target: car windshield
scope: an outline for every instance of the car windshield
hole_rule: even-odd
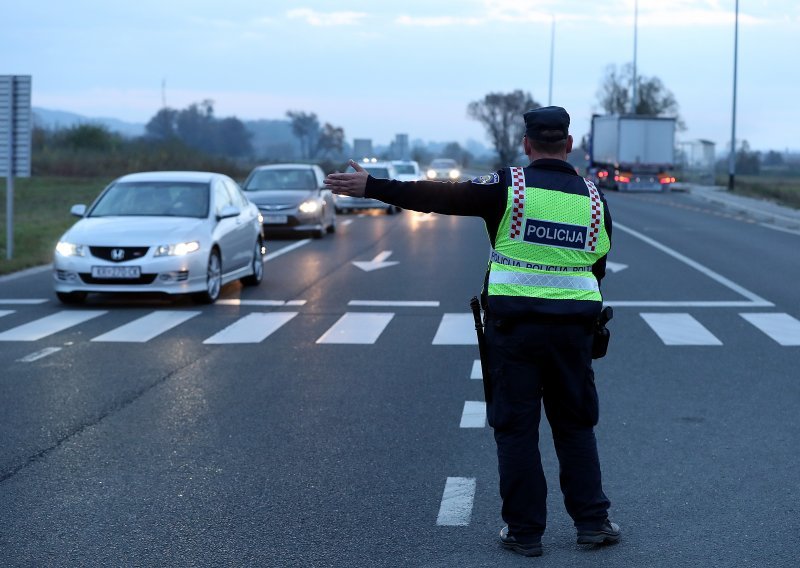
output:
[[[316,180],[313,171],[309,169],[301,169],[269,169],[257,170],[248,178],[243,189],[249,191],[290,190],[311,190],[316,188]]]
[[[375,178],[387,179],[390,177],[388,168],[384,167],[365,167],[364,169],[368,171],[370,175]]]
[[[458,166],[454,160],[446,159],[438,159],[431,162],[431,168],[455,168]]]
[[[413,165],[407,164],[409,165],[403,164],[395,164],[395,168],[398,174],[411,174],[413,175],[417,173]]]
[[[88,215],[90,217],[119,216],[174,216],[204,218],[208,216],[209,206],[209,183],[191,182],[142,181],[144,182],[120,182],[113,185],[101,196]]]

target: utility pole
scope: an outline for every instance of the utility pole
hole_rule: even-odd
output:
[[[734,62],[733,85],[732,123],[729,162],[729,171],[728,190],[733,192],[735,185],[736,145],[735,143],[736,123],[737,80],[738,54],[738,13],[739,1],[736,0],[734,47]]]
[[[635,0],[634,23],[634,38],[633,61],[632,93],[631,106],[631,114],[636,114],[637,88],[637,59],[638,27],[638,0]]]
[[[552,106],[553,75],[554,65],[554,47],[555,25],[555,15],[552,16],[551,35],[550,58],[549,83],[548,106]]]

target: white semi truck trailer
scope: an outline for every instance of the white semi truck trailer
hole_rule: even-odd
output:
[[[594,115],[592,119],[590,143],[590,154],[587,175],[597,186],[625,191],[632,190],[649,191],[668,191],[676,180],[673,171],[675,156],[675,118],[659,117],[640,115]]]

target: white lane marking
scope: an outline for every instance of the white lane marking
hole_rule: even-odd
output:
[[[473,315],[470,313],[446,313],[443,316],[432,343],[434,345],[477,345],[477,340]]]
[[[348,302],[348,306],[377,307],[439,307],[440,302],[436,301],[385,301],[363,300],[352,300]]]
[[[286,305],[286,302],[281,300],[252,300],[230,299],[221,299],[216,302],[217,305],[249,306],[276,307],[280,307]]]
[[[357,313],[347,312],[315,342],[319,344],[374,344],[385,328],[394,316],[394,313]]]
[[[288,306],[304,306],[307,302],[307,300],[288,300],[285,305]]]
[[[49,347],[30,354],[18,360],[18,362],[32,362],[36,361],[61,350],[63,348],[57,347]]]
[[[641,316],[666,345],[722,345],[721,341],[688,313],[640,313]]]
[[[399,261],[385,261],[392,253],[392,251],[382,251],[375,256],[372,261],[352,261],[352,264],[366,272],[370,272],[376,270],[392,266],[399,264]]]
[[[768,302],[764,304],[748,301],[613,301],[615,300],[608,301],[604,300],[604,305],[608,305],[616,307],[657,307],[674,308],[678,307],[697,308],[745,307],[772,307],[774,304]]]
[[[151,313],[96,337],[90,341],[97,342],[115,342],[144,343],[200,314],[200,311],[178,311],[164,310]]]
[[[15,310],[0,310],[0,317],[2,317],[11,314],[15,312]]]
[[[754,305],[768,307],[774,306],[774,304],[768,301],[701,264],[639,232],[618,223],[614,223],[614,229],[618,228],[652,246],[695,269],[724,286],[743,296],[753,302],[749,305]]]
[[[482,380],[482,370],[481,363],[480,359],[478,359],[473,361],[472,369],[471,372],[470,379],[477,379]]]
[[[486,425],[486,403],[482,401],[465,401],[459,428],[484,428]]]
[[[46,303],[50,300],[46,299],[10,299],[0,298],[0,304],[25,305],[34,305]]]
[[[777,231],[786,233],[800,236],[800,231],[790,229],[782,227],[776,226],[771,225],[766,223],[760,223],[761,226],[770,229]]]
[[[258,343],[262,341],[296,316],[299,312],[275,312],[271,313],[251,313],[232,324],[216,334],[203,341],[204,344]]]
[[[61,311],[51,315],[11,329],[0,334],[0,341],[34,341],[59,332],[92,319],[103,315],[108,312],[104,310],[89,310],[85,311]]]
[[[291,251],[295,249],[305,245],[312,241],[309,239],[304,239],[292,244],[265,255],[264,262],[266,262]]]
[[[628,265],[620,263],[610,262],[612,261],[606,261],[606,268],[612,272],[616,273],[628,268]]]
[[[800,321],[786,313],[740,313],[740,316],[755,326],[779,344],[783,346],[800,346]]]
[[[439,526],[466,526],[470,523],[476,487],[476,478],[452,477],[448,477],[444,489],[436,524]]]
[[[337,222],[337,225],[346,226],[350,225],[353,221],[352,219],[348,219],[340,222]]]

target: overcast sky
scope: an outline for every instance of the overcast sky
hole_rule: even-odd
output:
[[[599,111],[597,93],[607,66],[632,62],[634,53],[634,0],[405,0],[401,2],[356,1],[144,0],[118,2],[106,0],[0,0],[0,73],[33,75],[33,106],[145,123],[161,108],[163,95],[168,106],[179,109],[204,99],[213,99],[218,117],[283,119],[287,110],[315,112],[321,121],[345,128],[346,138],[372,138],[376,144],[387,144],[397,132],[431,141],[488,141],[482,126],[466,116],[466,106],[489,93],[523,89],[544,106],[549,102],[552,21],[555,28],[552,104],[563,106],[572,114],[572,133],[578,137],[587,132],[591,113]],[[638,0],[638,73],[645,77],[657,76],[675,96],[688,130],[679,134],[679,140],[709,139],[723,152],[731,138],[735,0]],[[739,10],[739,43],[737,135],[756,149],[800,150],[800,0],[741,0]]]

